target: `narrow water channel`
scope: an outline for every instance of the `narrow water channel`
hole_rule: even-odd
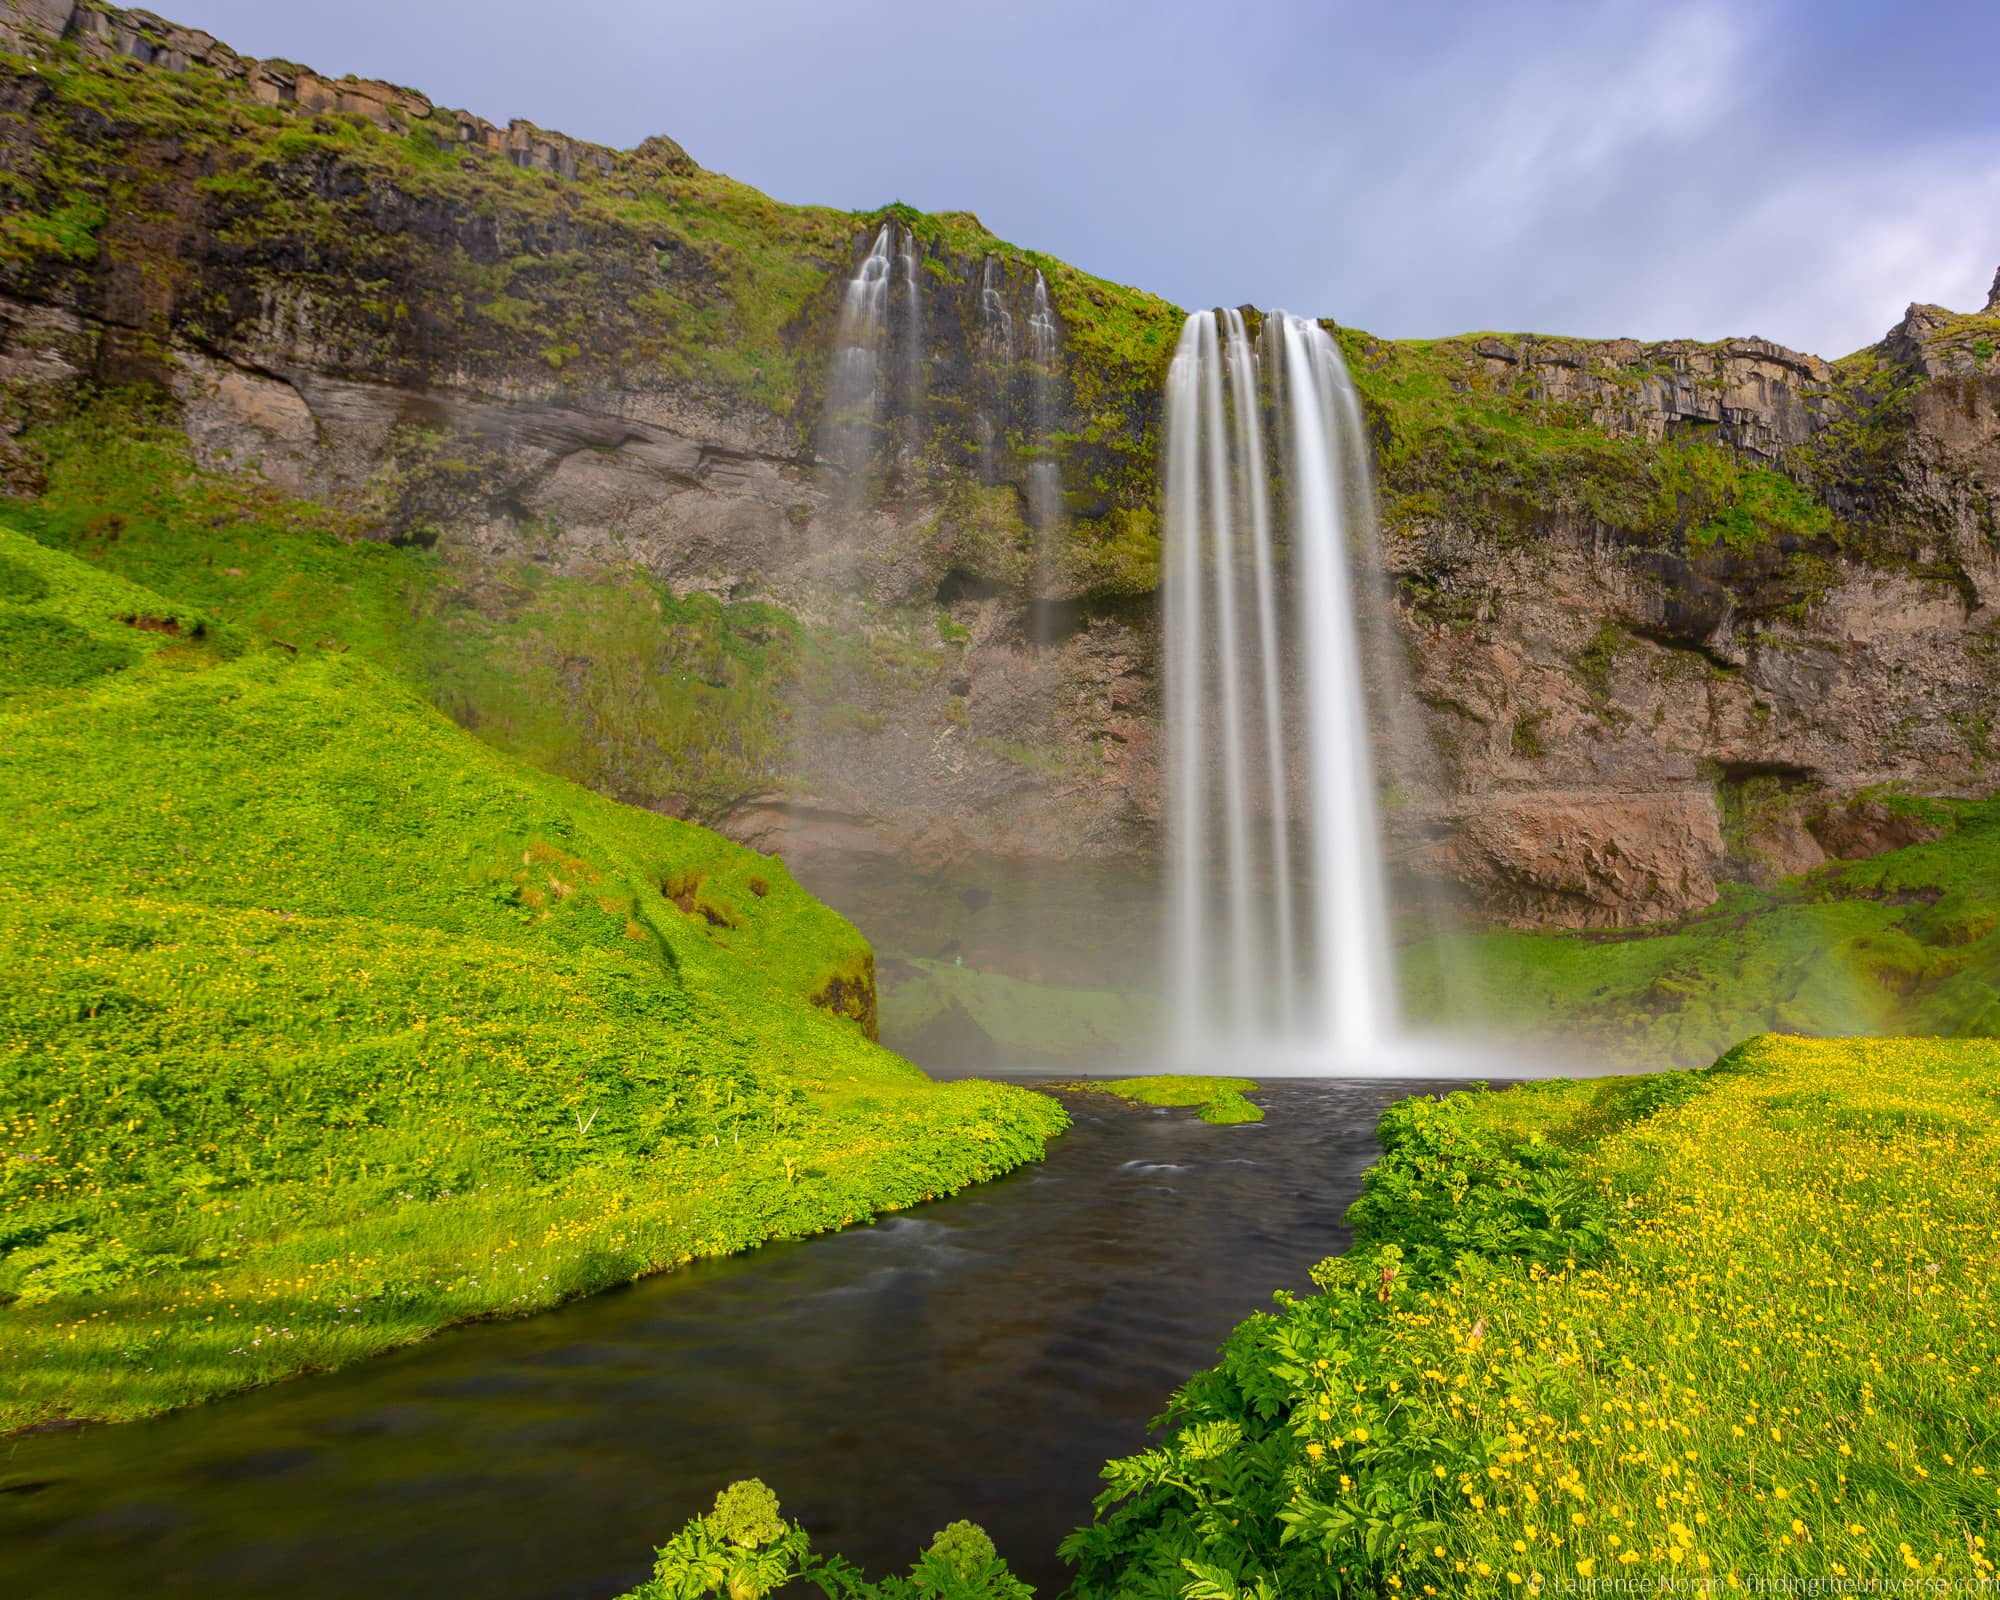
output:
[[[734,1477],[761,1475],[825,1550],[839,1550],[874,1574],[902,1569],[943,1523],[964,1515],[983,1524],[1019,1572],[1047,1596],[1067,1581],[1054,1548],[1088,1514],[1103,1460],[1138,1448],[1171,1390],[1211,1359],[1230,1328],[1347,1241],[1342,1218],[1375,1151],[1373,1126],[1387,1102],[1431,1084],[1290,1081],[1263,1093],[1264,1124],[1223,1128],[1090,1095],[1070,1098],[1077,1123],[1041,1165],[875,1226],[699,1265],[529,1319],[455,1329],[404,1352],[146,1423],[0,1441],[0,1594],[31,1597],[440,1596],[605,1599],[647,1576],[652,1548]]]

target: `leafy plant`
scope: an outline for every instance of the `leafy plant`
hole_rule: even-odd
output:
[[[833,1600],[1029,1600],[1033,1589],[1016,1579],[981,1528],[961,1520],[939,1532],[908,1575],[872,1582],[841,1558],[815,1559],[804,1527],[783,1520],[777,1498],[761,1481],[752,1479],[730,1485],[718,1495],[714,1511],[687,1524],[658,1552],[654,1580],[629,1594],[624,1600],[698,1600],[726,1596],[728,1600],[758,1600],[791,1583],[812,1583]]]

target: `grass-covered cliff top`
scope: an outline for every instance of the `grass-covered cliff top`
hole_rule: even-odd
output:
[[[527,360],[571,388],[605,384],[627,366],[651,366],[788,417],[810,397],[836,295],[878,226],[892,217],[917,233],[933,292],[977,291],[984,261],[1044,272],[1065,322],[1083,409],[1152,376],[1180,318],[1164,301],[1000,241],[967,213],[926,214],[897,204],[862,213],[777,202],[726,176],[701,169],[664,138],[619,153],[530,129],[559,170],[546,170],[536,155],[464,140],[463,113],[407,107],[321,111],[260,100],[242,75],[246,62],[224,49],[186,65],[154,64],[71,40],[30,61],[0,54],[0,68],[37,78],[24,161],[3,183],[15,205],[0,232],[0,269],[21,285],[86,275],[103,251],[133,247],[120,211],[138,196],[173,200],[177,222],[211,232],[240,268],[325,292],[359,319],[328,334],[336,361],[353,366],[424,361],[423,340],[452,330],[464,375]],[[202,263],[183,263],[169,322],[241,332],[243,306],[200,302]]]
[[[846,1222],[947,1191],[1036,1155],[1063,1118],[1052,1101],[988,1084],[935,1085],[872,1043],[871,956],[852,927],[798,890],[781,866],[692,825],[626,808],[513,762],[452,725],[359,651],[305,636],[288,648],[0,528],[0,780],[15,809],[0,855],[0,1050],[0,1430],[64,1416],[126,1418],[368,1354],[464,1317],[524,1311],[692,1258]]]

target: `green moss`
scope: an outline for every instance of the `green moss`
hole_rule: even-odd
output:
[[[1682,445],[1662,453],[1656,476],[1659,520],[1663,523],[1702,518],[1685,533],[1687,550],[1698,557],[1719,545],[1744,555],[1766,544],[1820,538],[1832,531],[1832,513],[1805,493],[1794,481],[1769,467],[1744,467],[1737,458],[1716,448]]]
[[[869,950],[850,926],[802,893],[781,866],[692,825],[623,807],[512,761],[456,728],[356,650],[252,648],[219,620],[0,529],[0,558],[41,579],[44,598],[4,614],[48,618],[131,653],[119,672],[49,688],[32,660],[0,659],[0,683],[24,698],[0,713],[0,775],[17,823],[0,842],[0,1116],[17,1159],[0,1166],[0,1296],[21,1368],[0,1406],[0,1428],[61,1416],[128,1417],[369,1354],[463,1317],[520,1312],[684,1261],[914,1203],[1036,1155],[1062,1116],[1046,1099],[989,1085],[936,1086],[870,1042]],[[127,625],[125,616],[175,622],[179,633]]]
[[[1575,658],[1575,677],[1585,689],[1597,713],[1608,721],[1619,721],[1624,716],[1612,704],[1612,676],[1619,660],[1631,646],[1631,640],[1614,624],[1607,620]]]
[[[1545,752],[1545,743],[1541,733],[1548,714],[1544,711],[1538,711],[1514,720],[1510,732],[1510,746],[1517,756],[1526,760],[1539,759]]]
[[[1259,1088],[1254,1081],[1241,1078],[1174,1075],[1157,1075],[1112,1080],[1082,1080],[1060,1086],[1074,1091],[1112,1094],[1137,1104],[1165,1107],[1199,1107],[1201,1121],[1222,1125],[1262,1122],[1265,1113],[1245,1097]]]
[[[1028,771],[1048,775],[1058,774],[1067,770],[1067,764],[1059,755],[1040,749],[1003,740],[988,738],[980,741],[981,748],[1013,765]]]
[[[1493,377],[1478,350],[1486,334],[1438,340],[1381,341],[1351,329],[1338,334],[1369,415],[1377,444],[1387,519],[1442,516],[1515,542],[1541,517],[1581,513],[1632,539],[1699,558],[1718,547],[1740,554],[1787,541],[1824,539],[1832,530],[1831,513],[1801,482],[1784,472],[1752,462],[1712,439],[1685,432],[1660,444],[1607,432],[1584,405],[1546,400],[1537,387],[1512,376]],[[1614,410],[1618,387],[1651,375],[1648,367],[1615,373],[1600,361],[1592,376],[1609,386]],[[1570,341],[1566,358],[1581,363],[1596,359],[1589,345]],[[1536,340],[1543,354],[1559,354],[1564,341]]]
[[[103,205],[93,200],[76,200],[41,215],[12,215],[0,217],[0,260],[29,260],[45,257],[84,266],[95,260],[99,249],[99,234],[107,217]]]
[[[1751,1031],[1776,1031],[1823,1035],[1882,1032],[2000,1037],[2000,803],[1924,802],[1926,820],[1948,811],[1952,825],[1944,837],[1855,863],[1836,863],[1765,890],[1734,883],[1708,912],[1662,927],[1587,934],[1495,932],[1416,945],[1403,952],[1410,1007],[1418,1015],[1442,1015],[1447,992],[1498,1024],[1540,1037],[1565,1037],[1595,1059],[1631,1064],[1685,1063],[1711,1058]]]
[[[206,616],[306,652],[354,651],[407,679],[479,736],[533,764],[611,795],[672,804],[695,819],[715,820],[744,794],[776,783],[788,727],[786,703],[807,646],[797,622],[779,608],[757,602],[723,603],[699,592],[681,596],[632,567],[555,574],[543,562],[467,563],[364,538],[365,519],[282,497],[251,477],[198,471],[179,432],[122,397],[114,398],[29,438],[47,483],[44,495],[13,513],[40,540],[146,585],[196,601]],[[434,443],[423,448],[426,470],[450,470]]]

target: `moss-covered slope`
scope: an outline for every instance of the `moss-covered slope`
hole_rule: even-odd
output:
[[[1699,1064],[1751,1032],[1770,1031],[1819,1035],[1867,1033],[2000,1037],[2000,805],[1916,801],[1892,796],[1864,803],[1923,840],[1865,860],[1841,862],[1762,888],[1741,882],[1704,913],[1660,928],[1572,935],[1501,931],[1416,945],[1404,952],[1411,1004],[1420,1015],[1473,1013],[1580,1055],[1637,1065]]]
[[[128,1417],[368,1353],[467,1316],[526,1310],[683,1260],[841,1223],[944,1192],[1036,1155],[1062,1115],[1047,1099],[990,1085],[935,1086],[872,1043],[871,955],[853,928],[799,891],[781,866],[694,826],[627,809],[514,763],[453,726],[357,652],[270,646],[205,614],[0,530],[0,780],[13,810],[0,853],[0,1001],[6,1057],[0,1076],[0,1321],[5,1323],[0,1426],[70,1415]]]

